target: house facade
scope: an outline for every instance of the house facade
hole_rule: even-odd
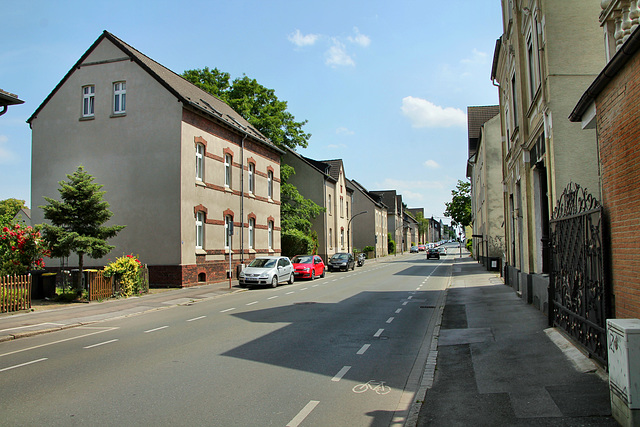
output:
[[[381,202],[381,197],[370,192],[363,186],[355,180],[349,180],[350,183],[354,190],[353,195],[353,213],[351,225],[353,240],[352,248],[357,248],[360,250],[367,246],[373,246],[375,249],[374,253],[375,257],[380,257],[388,255],[388,234],[387,207]],[[354,219],[355,214],[359,216]],[[362,211],[367,213],[360,214]]]
[[[504,213],[502,183],[502,152],[501,125],[499,113],[499,106],[478,106],[467,108],[469,143],[469,157],[467,171],[467,176],[471,183],[471,193],[473,257],[489,268],[491,266],[489,261],[496,258],[500,259],[502,264],[504,256]]]
[[[602,198],[603,216],[609,238],[605,247],[605,256],[613,299],[613,318],[640,318],[640,278],[638,274],[640,246],[637,236],[637,225],[640,221],[640,152],[637,147],[640,136],[640,124],[638,120],[638,108],[640,96],[640,33],[637,29],[640,23],[640,10],[634,2],[611,0],[602,2],[602,9],[599,13],[600,25],[604,31],[604,41],[607,63],[582,96],[570,116],[570,120],[579,123],[588,133],[597,128],[600,166],[602,178]]]
[[[287,150],[282,158],[282,162],[293,167],[296,172],[287,180],[296,187],[302,196],[314,202],[326,210],[312,220],[312,229],[317,233],[318,241],[318,254],[327,262],[332,255],[339,252],[347,252],[351,239],[349,225],[353,204],[352,198],[354,190],[348,184],[342,160],[333,160],[319,161],[304,157],[292,150]]]
[[[396,190],[384,190],[382,191],[373,191],[371,192],[381,198],[382,202],[387,208],[387,229],[396,244],[396,252],[402,252],[406,250],[404,239],[405,232],[403,228],[405,227],[403,220],[404,219],[403,210],[402,196],[397,194]]]
[[[542,309],[547,292],[550,254],[548,248],[550,218],[558,200],[570,183],[577,183],[591,192],[595,198],[600,199],[600,189],[595,131],[581,131],[580,126],[567,120],[575,102],[601,70],[604,58],[600,31],[592,25],[600,10],[599,2],[585,2],[581,0],[554,1],[532,0],[519,1],[502,0],[503,32],[495,47],[491,77],[499,91],[502,148],[506,262],[505,270],[507,282],[529,299],[534,298]]]
[[[230,265],[234,277],[237,266],[260,254],[280,254],[280,150],[227,105],[141,53],[106,30],[80,58],[28,120],[32,130],[32,223],[44,223],[43,210],[37,207],[45,204],[44,196],[57,198],[59,182],[81,165],[101,184],[113,215],[110,223],[127,225],[110,243],[117,247],[106,258],[86,261],[88,265],[101,266],[123,254],[137,254],[149,267],[151,285],[188,286],[227,279]]]

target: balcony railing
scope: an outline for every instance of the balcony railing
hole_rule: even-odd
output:
[[[640,0],[601,0],[602,11],[599,18],[600,23],[604,30],[605,36],[605,45],[607,57],[607,62],[611,59],[638,26],[640,23]]]

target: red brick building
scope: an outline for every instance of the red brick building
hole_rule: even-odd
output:
[[[640,32],[636,30],[618,43],[617,49],[603,70],[582,97],[569,117],[571,121],[582,122],[584,128],[597,128],[603,205],[610,238],[606,245],[609,249],[608,258],[614,305],[613,315],[617,318],[640,318],[640,219]]]

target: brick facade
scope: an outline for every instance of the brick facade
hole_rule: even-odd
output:
[[[596,99],[597,111],[597,121],[601,166],[603,201],[610,237],[611,282],[615,301],[615,318],[640,318],[640,239],[638,235],[638,226],[640,219],[640,53],[636,53],[632,59],[618,73]]]

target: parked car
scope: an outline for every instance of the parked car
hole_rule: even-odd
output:
[[[426,251],[426,245],[422,244],[419,244],[418,247],[418,251]]]
[[[353,254],[349,253],[335,253],[330,259],[327,266],[328,271],[340,270],[344,270],[355,269],[355,260]]]
[[[313,280],[317,277],[325,277],[325,265],[321,257],[317,255],[297,255],[291,260],[294,268],[294,274],[296,278],[307,278]]]
[[[294,282],[294,271],[293,266],[289,258],[281,256],[266,256],[255,258],[239,275],[239,282],[240,286],[269,285],[275,288],[280,283],[287,281],[292,285]]]
[[[439,248],[438,246],[438,250],[440,254],[441,255],[447,255],[447,252],[446,247],[442,246],[440,246]]]
[[[436,248],[431,248],[429,249],[428,249],[426,258],[428,259],[433,258],[440,259],[440,253],[438,249]]]
[[[419,251],[418,247],[416,246],[411,246],[410,251],[410,253],[418,253]]]

